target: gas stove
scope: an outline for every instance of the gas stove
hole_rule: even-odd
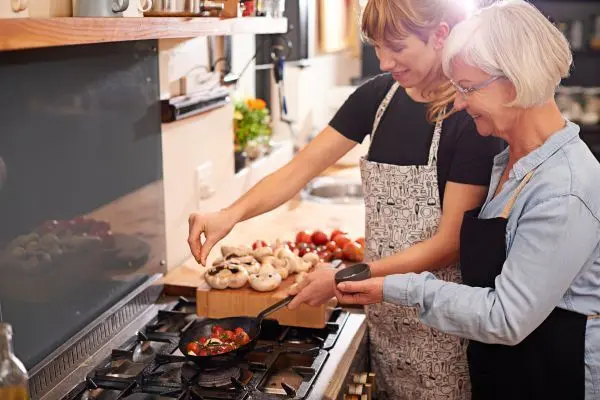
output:
[[[256,347],[241,362],[226,369],[200,370],[180,353],[178,346],[180,337],[196,318],[196,302],[181,297],[171,309],[158,311],[154,318],[121,346],[112,350],[111,354],[96,366],[91,373],[62,399],[67,400],[167,400],[171,399],[192,400],[243,400],[307,399],[340,336],[350,314],[340,309],[335,309],[325,328],[321,329],[298,328],[280,325],[275,321],[265,320]]]

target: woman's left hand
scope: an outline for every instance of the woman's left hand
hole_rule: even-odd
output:
[[[379,303],[383,302],[383,290],[384,278],[372,278],[362,281],[358,281],[354,282],[350,281],[340,283],[335,289],[335,294],[339,302],[345,304],[356,304],[365,305]]]

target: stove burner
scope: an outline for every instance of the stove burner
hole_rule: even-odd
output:
[[[241,376],[241,371],[239,367],[234,367],[227,369],[223,369],[203,371],[199,371],[197,367],[192,363],[188,363],[183,364],[181,375],[182,381],[187,384],[197,385],[201,387],[210,388],[229,386],[232,384],[232,379],[238,380]]]

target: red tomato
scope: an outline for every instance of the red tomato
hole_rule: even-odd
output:
[[[187,352],[192,352],[197,355],[198,355],[200,351],[200,347],[197,342],[190,342],[187,346],[186,348]]]
[[[223,334],[224,330],[221,326],[220,326],[217,325],[212,327],[212,337],[214,338],[218,338]]]
[[[332,261],[333,254],[332,253],[332,252],[325,250],[319,254],[321,260],[325,262],[329,262]]]
[[[237,336],[238,335],[242,333],[245,333],[245,331],[240,327],[239,327],[235,329],[234,332]]]
[[[205,350],[200,350],[199,353],[196,354],[199,356],[207,356],[208,354],[209,353]]]
[[[358,238],[355,242],[359,244],[364,248],[365,246],[365,238],[361,237],[362,238]]]
[[[262,240],[257,240],[259,241],[254,242],[252,246],[253,250],[256,250],[257,248],[266,247],[268,246],[266,242]]]
[[[288,248],[292,251],[294,251],[297,247],[296,243],[294,242],[287,242],[285,243]]]
[[[224,332],[223,337],[226,340],[233,340],[233,339],[235,335],[233,331],[229,330],[228,330]]]
[[[311,235],[308,233],[304,231],[300,231],[302,232],[298,232],[296,236],[296,244],[305,243],[309,244],[310,242],[311,244]]]
[[[346,233],[338,229],[334,229],[331,234],[330,239],[332,242],[335,238],[335,237],[341,234],[345,234]]]
[[[334,252],[337,248],[337,244],[333,241],[329,241],[328,243],[327,241],[326,247],[327,251],[332,252]]]
[[[312,243],[318,246],[324,245],[327,243],[328,239],[327,235],[323,232],[318,230],[311,235],[311,239]]]
[[[349,243],[344,246],[343,252],[344,258],[350,261],[356,261],[354,262],[362,261],[364,257],[364,248],[359,245],[360,244],[354,243]]]
[[[338,248],[343,249],[346,245],[347,244],[351,242],[351,240],[344,234],[339,234],[341,235],[337,235],[334,239],[334,243],[335,242]]]
[[[341,259],[339,260],[343,259],[343,250],[339,248],[336,248],[332,254],[332,260]]]

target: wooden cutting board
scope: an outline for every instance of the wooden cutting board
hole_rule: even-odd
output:
[[[199,286],[196,292],[197,306],[197,315],[212,318],[221,318],[241,316],[256,316],[263,310],[287,296],[286,290],[294,284],[295,274],[285,279],[276,291],[268,292],[258,292],[248,286],[238,289],[215,290],[203,285]],[[337,304],[337,300],[333,298],[328,303],[315,307],[304,304],[292,311],[286,307],[272,314],[267,318],[276,320],[282,325],[298,327],[315,328],[324,328]]]
[[[196,296],[196,292],[199,287],[205,287],[206,283],[203,277],[206,267],[182,265],[182,266],[173,269],[163,278],[162,283],[164,287],[164,294],[171,296],[183,296],[192,299]]]

